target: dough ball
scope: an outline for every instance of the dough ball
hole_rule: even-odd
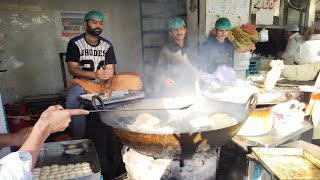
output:
[[[74,168],[74,170],[75,172],[82,171],[82,167],[78,167]]]
[[[74,168],[83,166],[80,164],[82,163],[76,163],[74,166]]]
[[[67,171],[64,169],[63,170],[59,169],[58,173],[61,174],[65,172]]]
[[[70,168],[66,169],[66,173],[67,171],[68,173],[74,171],[74,169],[73,168]]]
[[[87,174],[92,172],[92,170],[88,168],[82,170],[84,174]]]
[[[58,169],[66,169],[66,165],[62,165],[58,167],[60,168]]]
[[[68,177],[69,173],[67,172],[65,172],[61,174],[61,177],[65,178],[63,177]]]
[[[84,175],[83,171],[81,170],[79,171],[76,172],[76,173],[78,177],[80,177]]]
[[[71,175],[75,175],[77,173],[74,171],[70,171],[69,173],[68,171],[69,177]]]
[[[50,173],[54,175],[56,174],[59,174],[59,171],[54,171]]]
[[[49,167],[52,169],[58,168],[60,167],[56,164],[52,165]]]
[[[82,165],[82,167],[90,167],[90,164],[88,162],[84,162],[80,165]]]
[[[68,164],[67,167],[67,169],[71,169],[69,168],[73,169],[74,168],[74,164]]]
[[[44,166],[40,169],[43,170],[50,170],[50,167],[48,166]]]
[[[35,168],[34,167],[33,172],[40,172],[41,170],[41,168]]]
[[[70,175],[69,174],[68,179],[76,178],[76,175]]]
[[[160,119],[151,115],[152,114],[145,113],[143,113],[137,116],[135,121],[132,125],[128,125],[128,128],[134,131],[141,130],[146,130],[151,131],[155,129],[154,126],[160,123]]]
[[[53,180],[54,176],[53,174],[51,174],[47,175],[48,180],[50,178],[52,178]]]
[[[53,168],[49,171],[54,172],[55,172],[59,171],[58,166],[57,168]]]
[[[62,175],[63,174],[58,173],[54,175],[55,178],[59,178],[60,177],[61,179]]]
[[[36,171],[31,173],[35,176],[39,176],[40,175],[40,171]]]
[[[46,175],[50,174],[50,171],[48,170],[43,170],[45,171],[41,171],[40,174],[41,175]]]
[[[39,180],[46,180],[47,179],[47,175],[41,175],[40,177],[39,175]]]

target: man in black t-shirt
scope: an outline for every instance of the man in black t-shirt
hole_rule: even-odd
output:
[[[70,40],[68,44],[66,60],[69,72],[75,78],[88,80],[100,84],[104,84],[105,87],[103,92],[107,96],[111,96],[111,85],[114,73],[114,69],[116,62],[113,46],[109,41],[99,36],[103,29],[103,24],[104,16],[101,12],[95,11],[90,11],[85,16],[84,21],[85,21],[84,25],[86,29],[85,33]],[[66,108],[69,109],[73,109],[84,108],[78,97],[79,95],[88,93],[81,84],[74,83],[69,88],[67,93]],[[75,139],[79,139],[83,137],[85,130],[85,116],[73,116],[70,126]]]

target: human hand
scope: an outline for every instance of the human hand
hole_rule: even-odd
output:
[[[16,146],[22,146],[23,144],[29,136],[33,128],[34,127],[28,127],[21,129],[17,132],[12,134],[13,135],[12,140],[13,141],[14,141]]]
[[[271,68],[275,68],[275,67],[280,69],[281,70],[285,69],[284,68],[284,64],[282,60],[272,60],[269,64],[269,65]]]
[[[105,96],[106,97],[110,97],[112,94],[112,90],[108,88],[106,88],[106,90],[105,88],[103,92]]]
[[[89,112],[85,110],[81,109],[63,109],[61,105],[54,105],[56,106],[51,106],[46,110],[42,113],[38,121],[35,126],[37,128],[46,135],[50,135],[52,133],[64,131],[69,125],[71,121],[71,116],[74,115],[84,115],[89,114]]]
[[[165,86],[170,87],[174,86],[175,82],[175,81],[169,78],[166,78],[166,80],[165,78],[163,82]]]
[[[95,78],[99,79],[106,80],[110,79],[113,75],[113,70],[110,68],[106,68],[108,69],[100,69],[95,72]]]

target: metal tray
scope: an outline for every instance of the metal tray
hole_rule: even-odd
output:
[[[257,89],[257,91],[262,91],[258,93],[258,100],[257,105],[275,105],[281,103],[287,102],[293,99],[293,95],[289,92],[287,92],[282,89],[277,88],[273,88],[271,91],[267,92],[263,92],[263,89]],[[211,99],[219,101],[224,100],[229,101],[234,99],[238,99],[238,97],[243,97],[243,94],[236,94],[235,92],[234,97],[233,99],[231,95],[228,100],[224,99],[222,99],[223,97],[224,96],[220,97],[216,95],[219,94],[223,94],[223,89],[232,87],[231,88],[237,84],[231,84],[233,85],[225,86],[220,87],[222,88],[214,89],[210,86],[206,86],[202,88],[202,95],[203,95],[208,98]],[[260,99],[259,100],[259,96],[263,96],[261,95],[265,93],[270,93],[270,94],[274,93],[278,93],[280,95],[279,96],[268,99],[268,101],[264,101]],[[248,89],[250,92],[250,89],[255,87],[249,87],[252,84],[248,84],[245,86],[246,85],[241,85],[238,87],[247,88],[248,86],[249,88]]]
[[[261,148],[253,147],[251,153],[257,163],[267,170],[268,173],[275,179],[283,180],[290,179],[320,179],[320,158],[314,155],[303,149],[297,148]]]
[[[297,87],[303,85],[312,85],[310,86],[314,85],[314,82],[312,81],[293,81],[286,79],[285,79],[282,78],[277,81],[275,86],[278,87]],[[256,86],[264,88],[264,80],[259,80],[257,81],[252,81]]]
[[[96,151],[94,145],[92,141],[88,139],[82,139],[80,140],[63,141],[59,142],[44,143],[39,154],[35,167],[39,167],[48,166],[55,164],[60,165],[74,164],[78,163],[87,162],[89,163],[91,168],[94,173],[93,175],[85,176],[73,179],[86,179],[93,180],[100,179],[101,174],[101,170],[100,165]],[[69,155],[64,152],[65,147],[74,144],[80,144],[85,148],[84,152],[83,152],[79,154]]]
[[[103,101],[105,105],[107,104],[111,104],[116,103],[123,102],[131,100],[143,98],[145,96],[145,92],[144,91],[140,91],[130,90],[129,91],[125,90],[120,90],[116,91],[113,91],[112,96],[108,98],[103,98],[105,97],[101,96]],[[101,95],[98,93],[94,94],[87,94],[81,95],[79,96],[80,100],[86,104],[91,105],[92,105],[92,97],[95,95]],[[96,99],[96,104],[101,104],[97,101]]]

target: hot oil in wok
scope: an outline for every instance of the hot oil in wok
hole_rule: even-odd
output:
[[[121,106],[114,107],[114,109],[119,109],[128,110],[130,111],[124,111],[104,112],[100,113],[102,121],[108,125],[117,128],[130,132],[135,132],[149,134],[167,134],[173,130],[174,134],[189,133],[216,130],[217,128],[211,126],[205,127],[193,127],[190,123],[191,120],[202,119],[210,119],[210,117],[216,114],[225,114],[233,118],[237,121],[237,125],[248,118],[248,103],[235,103],[231,102],[217,101],[201,96],[202,97],[181,97],[169,98],[149,99],[145,99],[127,103]],[[144,113],[149,114],[151,121],[148,128],[140,128],[134,125],[138,116]],[[185,109],[181,109],[180,108],[191,104],[193,105]],[[218,122],[225,122],[224,118],[218,120]],[[160,129],[168,126],[167,131]],[[158,109],[156,110],[146,110],[148,109]],[[134,109],[143,109],[143,111],[139,110]],[[139,123],[144,126],[143,122]],[[175,109],[173,110],[167,110],[169,109]]]
[[[190,133],[226,128],[238,124],[237,120],[233,117],[227,114],[217,113],[208,113],[204,115],[201,113],[191,113],[196,109],[201,109],[205,108],[194,102],[196,104],[186,109],[167,111],[167,116],[163,116],[163,114],[155,112],[141,112],[134,116],[129,117],[118,122],[123,124],[121,125],[126,125],[126,128],[133,132],[139,132],[155,134],[169,134],[185,132],[192,132]],[[175,108],[183,106],[186,104],[190,103],[190,100],[183,100],[179,101],[176,101],[173,103],[169,101],[164,101],[165,109]]]

